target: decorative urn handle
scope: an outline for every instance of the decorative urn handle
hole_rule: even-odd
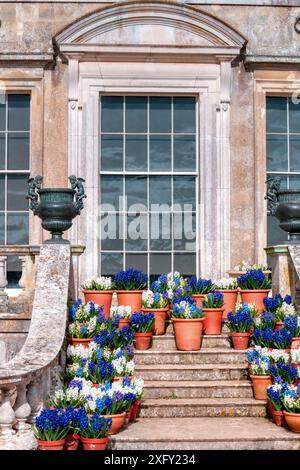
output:
[[[281,178],[279,177],[269,177],[266,182],[267,186],[267,190],[265,198],[267,201],[267,208],[271,215],[275,215],[278,205],[279,205],[278,196],[279,190],[280,192]]]
[[[42,188],[43,176],[31,177],[28,180],[28,193],[27,198],[29,201],[29,206],[33,213],[42,219],[42,227],[51,232],[52,236],[51,240],[47,240],[43,243],[69,243],[69,241],[62,238],[63,232],[69,229],[72,225],[72,220],[79,214],[84,207],[83,200],[86,196],[83,184],[85,180],[82,178],[77,178],[74,174],[69,177],[71,185],[71,189],[67,188]]]

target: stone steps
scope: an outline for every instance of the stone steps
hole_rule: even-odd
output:
[[[234,381],[226,380],[228,381],[149,381],[145,383],[144,393],[145,399],[170,398],[249,398],[253,398],[252,386],[248,380]]]
[[[152,364],[171,364],[169,365],[180,364],[184,365],[191,364],[239,364],[247,366],[246,353],[245,351],[238,351],[231,349],[227,351],[220,348],[208,348],[206,349],[202,348],[198,351],[186,351],[170,350],[156,351],[151,349],[143,351],[135,351],[134,358],[135,364],[145,364],[143,365]]]
[[[178,398],[174,399],[146,399],[142,404],[140,411],[140,418],[158,417],[162,418],[173,417],[233,417],[237,416],[260,417],[266,416],[266,401],[256,400],[252,398]]]
[[[110,437],[109,442],[109,448],[119,450],[237,450],[300,450],[300,434],[291,433],[288,429],[277,426],[267,419],[260,417],[245,417],[225,418],[212,417],[187,418],[173,417],[172,419],[166,418],[148,418],[140,419],[118,434]]]
[[[222,348],[227,349],[231,348],[231,344],[229,336],[226,333],[221,335],[203,335],[202,340],[202,348]],[[176,347],[174,334],[168,333],[167,334],[158,336],[153,336],[152,345],[152,350],[160,351],[167,350],[177,350]]]
[[[172,364],[153,364],[151,365],[137,364],[135,368],[135,374],[142,377],[146,381],[162,380],[163,381],[174,381],[178,380],[183,381],[207,381],[230,380],[236,381],[237,380],[243,380],[247,378],[247,369],[245,365],[237,364],[222,364],[219,363],[215,364],[196,364],[192,365]]]

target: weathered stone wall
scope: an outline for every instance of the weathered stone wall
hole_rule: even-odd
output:
[[[0,75],[4,75],[8,63],[2,59],[17,57],[23,53],[23,57],[42,54],[49,55],[49,66],[44,70],[43,89],[44,110],[43,115],[44,124],[43,129],[43,171],[46,185],[66,185],[68,170],[67,154],[68,150],[67,133],[68,120],[67,99],[68,66],[58,61],[56,65],[50,63],[53,56],[52,37],[75,20],[113,3],[65,3],[61,2],[51,3],[0,3],[1,26],[0,31]],[[254,143],[253,74],[241,65],[234,67],[232,89],[231,128],[231,218],[230,222],[232,242],[232,266],[243,258],[255,261],[254,188],[255,180],[254,157]],[[299,56],[300,44],[300,35],[295,32],[294,26],[295,20],[300,14],[300,7],[208,5],[193,5],[194,8],[198,8],[215,16],[238,30],[248,39],[247,54],[254,56],[278,57],[283,56],[293,58]],[[18,61],[18,72],[23,68]]]

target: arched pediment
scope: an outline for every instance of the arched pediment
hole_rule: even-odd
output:
[[[56,35],[54,40],[61,53],[67,55],[79,54],[83,52],[90,53],[104,53],[110,48],[118,46],[118,53],[127,48],[127,52],[130,52],[132,47],[143,49],[148,48],[159,50],[159,48],[197,48],[201,55],[201,49],[206,52],[225,53],[236,55],[246,43],[245,38],[238,32],[220,20],[206,13],[180,3],[156,1],[149,1],[145,2],[127,2],[107,7],[78,20]]]

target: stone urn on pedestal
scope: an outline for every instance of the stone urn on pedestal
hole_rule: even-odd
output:
[[[279,177],[272,178],[268,178],[267,183],[268,187],[266,197],[270,214],[275,216],[279,221],[280,228],[289,234],[289,239],[285,242],[288,244],[300,244],[300,190],[292,189],[280,190],[281,182],[281,178]]]
[[[33,213],[39,217],[42,221],[42,227],[51,233],[51,239],[44,241],[43,244],[53,244],[70,243],[69,241],[62,238],[63,232],[71,228],[73,219],[80,214],[83,207],[83,199],[86,197],[83,185],[84,180],[73,175],[69,177],[71,188],[42,188],[42,176],[32,177],[28,178],[28,192],[27,199],[29,199],[29,206]]]

